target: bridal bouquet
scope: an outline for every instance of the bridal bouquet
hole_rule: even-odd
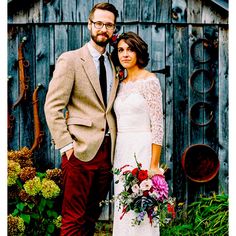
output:
[[[114,170],[114,174],[119,176],[117,181],[115,183],[117,184],[120,180],[123,184],[123,190],[116,197],[119,202],[119,206],[122,210],[122,214],[120,218],[121,220],[125,214],[132,210],[135,214],[135,218],[131,220],[133,225],[139,225],[144,219],[145,215],[147,215],[151,224],[155,225],[165,223],[169,221],[171,217],[174,217],[174,199],[168,196],[168,185],[165,179],[164,175],[157,175],[151,176],[147,170],[142,169],[141,163],[138,163],[135,156],[137,167],[129,169],[132,166],[126,165],[120,168]]]

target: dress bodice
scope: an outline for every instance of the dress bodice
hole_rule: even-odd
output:
[[[150,131],[152,134],[152,141],[153,143],[162,145],[163,131],[163,124],[162,101],[162,95],[159,80],[155,77],[152,77],[140,80],[137,80],[133,82],[121,82],[119,88],[116,100],[115,99],[114,108],[117,119],[117,127],[119,133],[126,132],[137,132]]]

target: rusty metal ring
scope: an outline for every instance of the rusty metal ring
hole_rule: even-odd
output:
[[[205,102],[197,102],[199,103],[195,103],[190,109],[190,119],[193,124],[200,126],[205,126],[209,124],[213,119],[213,112],[212,108],[210,104]],[[209,118],[206,122],[202,123],[196,122],[194,119],[194,114],[196,114],[198,112],[199,115],[199,110],[201,109],[205,109],[205,111],[209,113]]]
[[[25,68],[29,67],[30,64],[28,60],[23,60],[23,65]]]
[[[199,63],[206,63],[212,60],[213,58],[212,48],[213,48],[212,42],[207,39],[201,38],[197,39],[191,46],[190,51],[191,56],[193,59],[195,61]],[[205,59],[201,60],[197,59],[195,55],[195,49],[196,45],[199,45],[197,44],[202,44],[204,47],[208,49],[210,56],[209,58],[204,60]]]
[[[194,182],[201,183],[207,182],[213,179],[217,174],[219,170],[220,166],[220,162],[217,154],[216,151],[206,144],[192,144],[185,149],[183,155],[182,153],[181,161],[182,167],[186,175],[190,180]]]
[[[198,69],[194,71],[191,75],[189,81],[191,87],[193,91],[195,91],[202,94],[209,92],[213,87],[214,85],[214,80],[211,75],[210,72],[204,69]],[[210,81],[210,85],[209,88],[205,89],[207,90],[203,89],[203,91],[201,91],[195,88],[194,85],[194,80],[197,76],[197,75],[201,73],[202,71]]]

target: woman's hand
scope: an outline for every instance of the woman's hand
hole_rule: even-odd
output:
[[[162,168],[156,167],[150,167],[149,172],[149,176],[151,177],[158,174],[160,175],[164,175],[164,170]]]

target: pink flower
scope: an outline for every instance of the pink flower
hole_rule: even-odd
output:
[[[163,200],[168,198],[168,185],[166,181],[164,176],[162,175],[154,175],[151,179],[153,184],[153,188],[155,192],[157,192],[159,196],[159,200],[162,201],[163,201]]]
[[[136,184],[131,187],[133,188],[131,188],[134,193],[138,193],[139,192],[139,188],[138,184]]]
[[[152,181],[149,179],[145,179],[147,180],[142,181],[140,185],[140,187],[143,191],[150,190],[152,186]]]

